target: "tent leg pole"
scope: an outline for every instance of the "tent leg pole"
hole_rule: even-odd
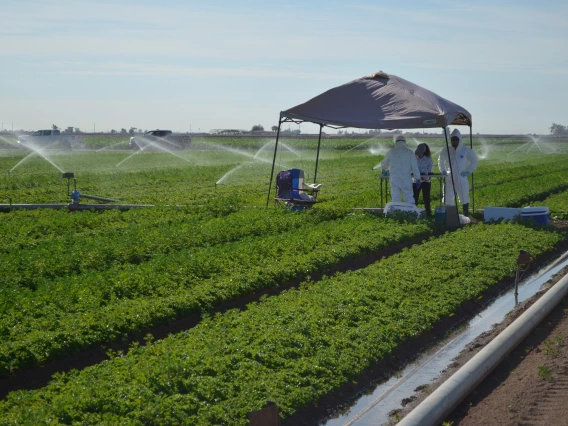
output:
[[[476,213],[475,212],[475,196],[474,187],[475,189],[474,182],[474,173],[471,174],[472,192],[472,214]],[[470,124],[470,147],[473,151],[472,132],[472,127]]]
[[[448,141],[447,127],[445,125],[444,129],[443,127],[444,131],[447,152],[448,154],[448,162],[450,166],[450,175],[452,182],[453,189],[454,195],[454,201],[456,208],[457,219],[458,227],[461,227],[461,224],[459,216],[459,211],[457,201],[457,195],[452,164]],[[444,189],[444,197],[445,195],[445,187]]]
[[[271,188],[272,183],[273,179],[274,169],[276,158],[278,145],[281,126],[282,122],[282,118],[280,118],[277,133],[274,151],[272,166],[270,179],[267,198],[266,205],[266,207],[268,207],[270,198]]]
[[[314,175],[314,184],[317,183],[317,174],[319,158],[320,149],[321,143],[321,139],[323,126],[324,125],[320,124],[320,128],[319,132],[318,143],[316,158],[315,172]]]

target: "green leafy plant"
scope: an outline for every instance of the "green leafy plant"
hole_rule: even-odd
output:
[[[543,343],[543,347],[542,351],[547,355],[555,358],[559,355],[561,346],[564,346],[564,340],[562,335],[558,335],[554,338],[550,338],[546,339]]]
[[[549,367],[547,366],[538,366],[538,375],[539,379],[547,381],[551,381],[553,377],[552,378],[552,373]]]

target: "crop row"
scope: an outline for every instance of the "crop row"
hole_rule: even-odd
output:
[[[511,207],[519,207],[530,204],[533,200],[541,200],[547,197],[551,194],[564,191],[568,188],[568,175],[565,170],[540,176],[523,179],[498,185],[485,187],[481,188],[475,192],[476,200],[479,200],[481,205],[487,205]]]
[[[310,212],[301,215],[282,210],[271,212],[261,209],[251,209],[243,210],[221,217],[205,219],[174,208],[163,208],[148,211],[113,212],[103,215],[94,215],[88,211],[75,214],[56,212],[50,215],[32,213],[31,217],[54,218],[53,223],[30,228],[24,225],[22,231],[17,226],[17,217],[30,217],[29,214],[14,214],[9,223],[3,223],[2,227],[9,236],[7,243],[0,250],[3,255],[3,261],[0,265],[0,287],[5,288],[20,285],[35,289],[42,280],[80,274],[91,269],[103,270],[125,264],[137,264],[148,261],[154,257],[193,247],[206,247],[235,241],[250,236],[266,236],[313,225],[340,217],[343,213],[331,210]],[[53,229],[54,224],[69,228],[67,233]],[[89,219],[94,216],[103,219],[94,223]],[[76,232],[75,224],[81,226],[80,232]],[[23,229],[25,236],[19,238]],[[90,224],[97,229],[89,229]],[[55,237],[54,232],[62,233]]]
[[[537,204],[540,206],[545,206],[549,208],[551,215],[559,219],[568,219],[568,191],[565,191],[552,195],[547,198],[542,202]]]
[[[276,401],[284,418],[317,401],[327,393],[353,380],[366,368],[389,355],[402,343],[430,329],[441,319],[452,315],[465,301],[479,298],[485,290],[502,280],[513,276],[519,250],[524,248],[536,256],[552,249],[563,237],[551,231],[533,229],[517,224],[480,225],[467,227],[411,248],[356,272],[340,274],[250,305],[247,311],[232,311],[205,319],[193,329],[143,347],[133,347],[128,354],[86,369],[58,375],[48,386],[39,390],[13,392],[0,405],[0,420],[7,424],[34,424],[47,422],[99,424],[210,424],[247,425],[247,411],[262,407],[266,400]]]
[[[568,169],[565,158],[556,156],[544,156],[541,158],[531,158],[526,160],[513,163],[498,163],[496,164],[480,162],[479,168],[475,175],[475,181],[476,189],[488,186],[500,185],[505,183],[518,181],[534,177],[539,177],[558,172],[566,172]]]
[[[190,313],[199,313],[223,302],[268,288],[277,287],[286,281],[301,279],[372,251],[380,250],[418,235],[426,235],[432,232],[427,223],[405,224],[363,215],[358,215],[298,228],[279,234],[247,237],[239,241],[207,247],[197,247],[156,255],[145,263],[112,266],[102,271],[90,270],[80,274],[51,279],[46,276],[38,280],[35,289],[12,285],[1,290],[2,314],[0,318],[0,376],[27,366],[37,365],[48,359],[96,344],[103,343],[132,332],[170,321]],[[53,268],[46,259],[46,274]],[[42,265],[34,265],[35,271]]]

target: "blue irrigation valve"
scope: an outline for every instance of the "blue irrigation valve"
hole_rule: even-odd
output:
[[[78,190],[76,189],[74,189],[71,194],[71,199],[73,204],[79,204],[80,200],[80,194]]]

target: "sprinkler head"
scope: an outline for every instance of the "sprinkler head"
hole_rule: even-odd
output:
[[[73,172],[66,172],[61,174],[61,178],[69,178],[67,179],[73,178],[75,177]]]

